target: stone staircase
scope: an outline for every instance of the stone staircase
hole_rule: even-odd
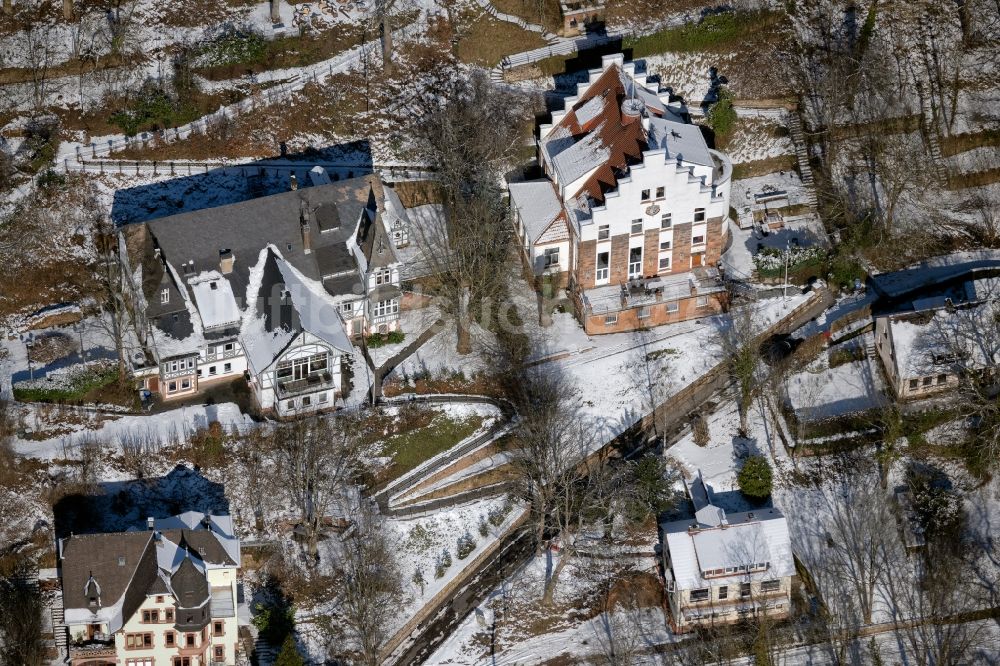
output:
[[[278,655],[278,649],[258,636],[254,638],[253,649],[253,653],[250,662],[258,666],[272,666]]]
[[[789,132],[795,148],[797,161],[802,182],[806,189],[806,200],[810,207],[815,211],[818,205],[815,183],[809,161],[808,148],[801,119],[798,112],[794,111],[789,113]]]
[[[925,81],[919,81],[916,86],[918,95],[920,101],[922,122],[924,129],[923,133],[934,170],[935,174],[943,184],[947,181],[948,173],[941,149],[940,141],[937,129],[937,119],[930,101],[929,86]]]
[[[68,655],[68,630],[65,624],[65,614],[62,590],[57,590],[52,593],[50,604],[50,611],[54,641],[60,655]]]

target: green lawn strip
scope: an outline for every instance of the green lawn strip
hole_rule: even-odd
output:
[[[758,11],[752,12],[740,11],[723,13],[707,16],[699,23],[669,28],[655,33],[638,37],[627,37],[623,42],[623,48],[631,51],[633,59],[668,52],[714,51],[740,40],[782,18],[782,13],[775,11]]]
[[[399,477],[433,457],[451,448],[474,433],[482,426],[484,419],[480,416],[471,416],[464,419],[455,419],[439,413],[428,426],[407,432],[394,435],[385,440],[383,454],[393,458],[393,462],[382,481],[389,481]]]

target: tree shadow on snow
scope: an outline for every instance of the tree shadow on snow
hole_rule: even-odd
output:
[[[112,204],[111,217],[116,225],[140,222],[239,202],[288,191],[293,174],[299,187],[313,186],[310,170],[318,165],[322,166],[331,181],[363,176],[374,172],[370,142],[362,140],[290,154],[227,167],[207,168],[184,161],[163,161],[157,163],[157,174],[175,176],[170,179],[117,190]],[[131,172],[126,165],[120,172],[127,175]],[[106,171],[115,173],[114,166],[107,166]]]
[[[220,514],[229,514],[229,502],[225,495],[223,484],[209,480],[198,471],[183,465],[178,465],[165,476],[137,480],[102,482],[90,491],[83,490],[66,495],[56,502],[53,508],[56,536],[60,539],[70,535],[147,529],[147,518],[168,518],[188,511],[209,512]]]

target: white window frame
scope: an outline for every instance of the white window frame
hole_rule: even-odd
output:
[[[659,247],[660,251],[668,251],[672,249],[672,240],[661,240]]]
[[[169,303],[170,292],[169,288],[162,288],[160,296],[160,303],[165,304]]]
[[[643,232],[643,223],[641,218],[631,219],[630,228],[630,235],[641,235]],[[635,230],[638,225],[638,231]]]
[[[616,325],[618,322],[618,313],[605,314],[604,325],[607,326]]]
[[[696,306],[700,308],[708,306],[709,300],[707,296],[701,296],[696,298]]]
[[[671,261],[670,257],[659,257],[659,270],[663,271],[664,270],[669,270]]]
[[[373,311],[375,317],[384,316],[397,313],[399,308],[397,299],[391,299],[386,301],[380,301],[374,304]]]
[[[651,308],[648,306],[643,306],[638,309],[637,314],[637,319],[648,319],[651,315]]]
[[[610,238],[610,224],[598,225],[598,231],[597,240],[606,240]]]
[[[664,213],[661,217],[660,229],[668,229],[672,228],[672,213]]]
[[[650,195],[651,191],[650,189],[642,189],[641,192],[641,199],[643,202],[650,201],[651,199]]]
[[[631,278],[642,277],[643,250],[642,246],[630,247],[629,250],[628,277]],[[639,250],[639,260],[634,262],[632,259],[632,250]]]
[[[610,251],[605,252],[598,252],[595,261],[595,281],[598,282],[606,281],[609,279],[610,269]],[[599,265],[600,256],[603,254],[607,256],[607,266],[601,268]]]
[[[675,302],[670,302],[666,304],[666,313],[673,313],[678,312],[679,308],[678,302],[674,301]]]
[[[703,245],[705,244],[705,237],[706,236],[702,235],[692,237],[692,246]]]
[[[694,222],[696,223],[705,221],[706,217],[706,212],[704,208],[696,208],[694,212]]]

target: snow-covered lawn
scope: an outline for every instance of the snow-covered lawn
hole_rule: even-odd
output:
[[[795,151],[793,142],[787,132],[780,131],[785,127],[784,122],[776,122],[772,119],[741,117],[732,135],[728,140],[724,151],[732,160],[736,164],[768,159],[785,155],[793,155]]]
[[[833,368],[828,367],[825,354],[801,372],[791,375],[785,383],[791,405],[799,419],[809,421],[861,412],[881,406],[887,402],[886,387],[877,364],[878,360],[864,359],[842,364]]]

